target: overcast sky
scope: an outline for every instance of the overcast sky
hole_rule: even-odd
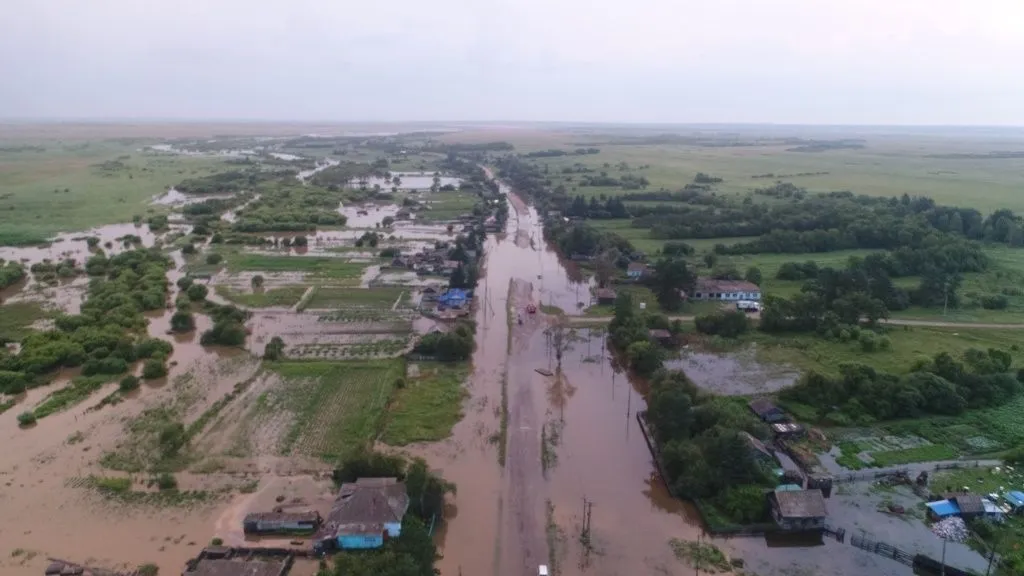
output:
[[[398,121],[501,120],[629,122],[770,122],[779,123],[1024,125],[1024,0],[0,0],[0,118],[114,118]]]

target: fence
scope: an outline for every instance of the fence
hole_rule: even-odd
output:
[[[850,544],[856,547],[897,561],[909,566],[914,566],[915,559],[915,555],[902,550],[886,543],[872,540],[858,534],[856,534],[850,537]]]

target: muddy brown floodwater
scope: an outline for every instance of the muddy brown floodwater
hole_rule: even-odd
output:
[[[669,539],[695,540],[703,533],[697,512],[690,504],[670,497],[657,472],[636,420],[636,413],[645,408],[643,382],[634,382],[614,363],[601,331],[578,329],[559,369],[548,335],[556,317],[524,312],[527,303],[555,305],[572,314],[577,302],[589,300],[589,285],[545,245],[536,212],[506,190],[513,209],[506,231],[487,240],[484,276],[477,289],[477,344],[464,419],[456,425],[449,440],[412,447],[459,487],[437,541],[443,556],[438,565],[442,575],[489,574],[516,576],[536,573],[538,564],[552,564],[556,574],[644,574],[689,575],[694,569],[673,556]],[[760,538],[714,539],[715,543],[733,557],[745,559],[761,575],[816,574],[845,575],[909,573],[906,567],[834,541],[783,545]],[[772,370],[737,360],[733,364],[712,364],[721,358],[690,356],[682,368],[706,375],[705,385],[726,394],[776,388],[792,376],[787,369]],[[500,455],[503,387],[508,411],[504,465]],[[581,542],[585,498],[591,505],[589,547]],[[725,384],[739,374],[749,383]]]

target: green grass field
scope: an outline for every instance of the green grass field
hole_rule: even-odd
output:
[[[856,362],[894,373],[905,373],[916,360],[931,357],[940,352],[948,352],[958,357],[969,348],[996,348],[1009,351],[1013,355],[1016,366],[1024,362],[1024,331],[1001,329],[983,329],[923,327],[894,327],[887,332],[892,344],[891,350],[865,353],[856,342],[842,342],[822,339],[813,334],[799,334],[776,336],[754,331],[744,336],[743,341],[756,344],[758,359],[764,362],[791,365],[802,370],[816,370],[823,373],[836,374],[838,364],[844,362]]]
[[[347,308],[358,307],[390,309],[403,293],[408,293],[407,289],[395,287],[376,287],[368,289],[354,288],[343,288],[322,286],[317,288],[306,307],[312,309]]]
[[[417,221],[430,222],[440,222],[453,220],[463,215],[470,213],[479,199],[474,193],[456,191],[452,192],[446,191],[434,193],[427,193],[430,209],[417,212]]]
[[[422,361],[419,365],[420,376],[416,378],[407,378],[405,387],[396,391],[388,410],[382,440],[389,445],[399,446],[416,442],[441,440],[450,435],[452,427],[462,418],[461,403],[467,393],[463,385],[469,373],[469,364],[447,364]]]
[[[815,129],[809,128],[799,136],[832,139],[857,136],[866,140],[864,149],[845,149],[814,153],[787,151],[788,144],[756,146],[704,146],[680,144],[609,144],[614,138],[597,132],[584,136],[574,132],[557,133],[507,132],[500,138],[511,142],[523,151],[551,148],[572,149],[582,146],[595,146],[601,149],[600,154],[536,159],[539,166],[547,165],[553,185],[564,184],[571,193],[587,196],[616,195],[624,192],[617,188],[573,186],[579,182],[579,174],[570,182],[559,171],[578,162],[614,177],[624,174],[617,165],[625,161],[633,172],[650,180],[649,189],[680,189],[701,172],[724,178],[718,189],[725,194],[745,194],[756,188],[770,185],[776,180],[789,181],[813,191],[848,191],[875,196],[926,195],[943,204],[962,205],[968,190],[972,207],[987,212],[1002,208],[1024,211],[1024,196],[1018,192],[1024,185],[1024,159],[956,159],[928,157],[937,154],[957,153],[986,154],[991,151],[1024,149],[1021,139],[1000,139],[967,133],[931,135],[907,130],[905,134],[864,134],[852,128],[848,134],[808,135]],[[751,140],[760,134],[771,135],[772,128],[735,128],[740,140]],[[665,132],[696,133],[696,129],[679,127]],[[826,173],[807,177],[797,174]],[[752,178],[771,173],[774,177]],[[458,134],[447,138],[456,141]]]
[[[296,305],[306,290],[306,286],[287,286],[279,288],[268,289],[253,293],[236,291],[226,286],[216,286],[216,293],[229,301],[253,308],[276,307],[290,307]]]
[[[246,271],[276,273],[297,272],[334,280],[353,280],[357,281],[369,265],[365,263],[356,263],[348,262],[340,258],[320,257],[273,256],[269,255],[245,253],[227,254],[226,259],[228,270],[232,272],[241,272]]]
[[[18,151],[14,152],[0,151],[0,244],[46,239],[58,232],[83,230],[94,226],[130,221],[134,215],[142,215],[159,208],[150,205],[151,199],[185,178],[206,175],[231,168],[223,159],[144,154],[136,150],[143,145],[138,142],[122,144],[111,141],[90,141],[74,143],[48,140],[34,143],[44,148],[43,152]],[[115,169],[104,169],[99,166],[108,161],[120,162]]]
[[[336,461],[350,450],[367,445],[375,439],[380,431],[386,407],[396,380],[404,374],[403,362],[399,360],[376,360],[339,362],[298,361],[269,364],[283,378],[284,384],[278,391],[279,397],[272,400],[294,414],[295,418],[283,440],[283,452],[315,456],[330,461]]]

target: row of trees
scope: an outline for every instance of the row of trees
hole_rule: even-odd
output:
[[[966,410],[1001,405],[1021,392],[1021,383],[1011,369],[1011,355],[1005,351],[968,349],[959,360],[944,352],[916,365],[906,374],[900,375],[883,372],[862,364],[846,363],[839,365],[839,377],[831,377],[815,372],[805,375],[798,384],[781,392],[780,398],[816,408],[820,419],[829,419],[838,424],[863,424],[878,420],[919,417],[926,414],[957,415]]]

